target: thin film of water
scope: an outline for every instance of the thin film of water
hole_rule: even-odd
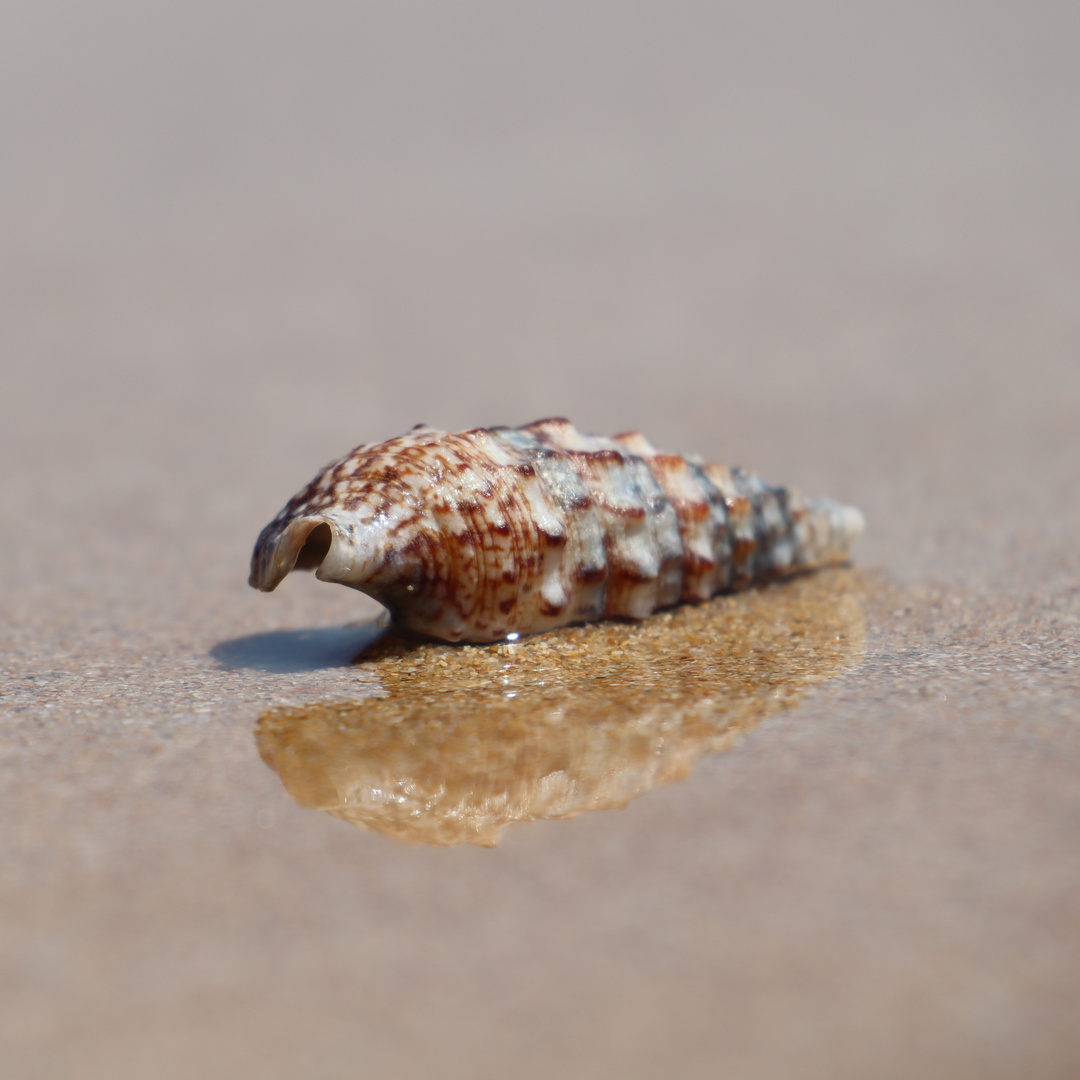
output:
[[[721,750],[768,715],[796,704],[808,690],[856,664],[865,650],[865,627],[856,572],[841,567],[770,586],[660,613],[640,623],[599,623],[567,628],[511,643],[475,646],[421,644],[390,632],[356,661],[376,675],[385,695],[357,703],[316,703],[266,712],[255,727],[258,751],[298,804],[414,844],[495,846],[509,823],[577,816],[585,811],[620,808],[659,784],[685,777],[702,755]]]

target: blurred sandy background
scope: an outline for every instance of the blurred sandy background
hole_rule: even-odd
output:
[[[448,1076],[1072,1077],[1080,1073],[1080,789],[1080,588],[1080,8],[1070,3],[247,3],[17,2],[0,19],[0,583],[5,649],[0,756],[0,1030],[6,1077]],[[246,589],[247,556],[260,527],[325,460],[423,421],[447,428],[528,421],[553,413],[599,433],[639,427],[660,445],[757,467],[767,478],[855,502],[871,523],[856,558],[867,574],[868,651],[863,665],[624,813],[520,827],[495,852],[410,849],[294,806],[256,754],[251,729],[265,704],[354,690],[347,637],[327,629],[375,610],[358,596],[303,578],[267,598]],[[301,659],[249,650],[227,643],[272,630],[325,632]]]

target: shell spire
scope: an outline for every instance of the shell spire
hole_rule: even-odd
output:
[[[825,498],[805,499],[792,491],[767,485],[751,472],[658,451],[636,432],[610,438],[580,434],[566,419],[547,419],[518,428],[480,428],[455,435],[424,426],[384,443],[363,445],[327,468],[289,502],[261,534],[253,552],[250,585],[271,592],[293,568],[315,569],[318,578],[355,587],[387,606],[398,624],[442,640],[484,642],[599,618],[643,618],[660,607],[707,600],[715,594],[843,559],[864,528],[861,512]]]

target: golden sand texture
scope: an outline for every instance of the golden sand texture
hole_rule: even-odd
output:
[[[658,614],[640,623],[605,623],[566,628],[511,644],[463,646],[411,642],[390,633],[357,661],[377,674],[386,696],[358,704],[322,703],[264,713],[255,729],[259,752],[299,804],[406,841],[445,845],[468,843],[494,847],[509,822],[572,817],[588,810],[618,809],[658,784],[683,777],[703,754],[729,746],[738,734],[771,713],[793,705],[807,689],[857,661],[864,649],[865,627],[854,571],[839,569]]]

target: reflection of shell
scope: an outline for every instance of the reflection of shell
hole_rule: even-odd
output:
[[[298,803],[405,840],[439,844],[495,844],[508,822],[571,817],[584,811],[618,808],[660,783],[686,775],[700,755],[723,747],[765,715],[795,703],[806,688],[827,679],[858,658],[863,648],[864,622],[849,570],[796,580],[787,588],[756,591],[659,614],[638,624],[613,623],[567,628],[511,645],[456,647],[432,644],[410,649],[388,640],[364,664],[378,677],[387,696],[359,703],[315,705],[269,712],[256,728],[259,752]]]
[[[580,621],[612,617],[640,618],[681,601],[706,601],[715,593],[842,558],[863,527],[860,512],[825,499],[804,500],[791,491],[766,486],[753,474],[657,451],[638,433],[609,438],[581,435],[567,420],[545,420],[518,429],[494,428],[451,434],[420,426],[409,434],[378,445],[364,445],[326,469],[289,503],[259,537],[252,559],[251,585],[271,591],[294,566],[317,569],[317,577],[361,589],[388,607],[400,624],[443,640],[491,641]]]

